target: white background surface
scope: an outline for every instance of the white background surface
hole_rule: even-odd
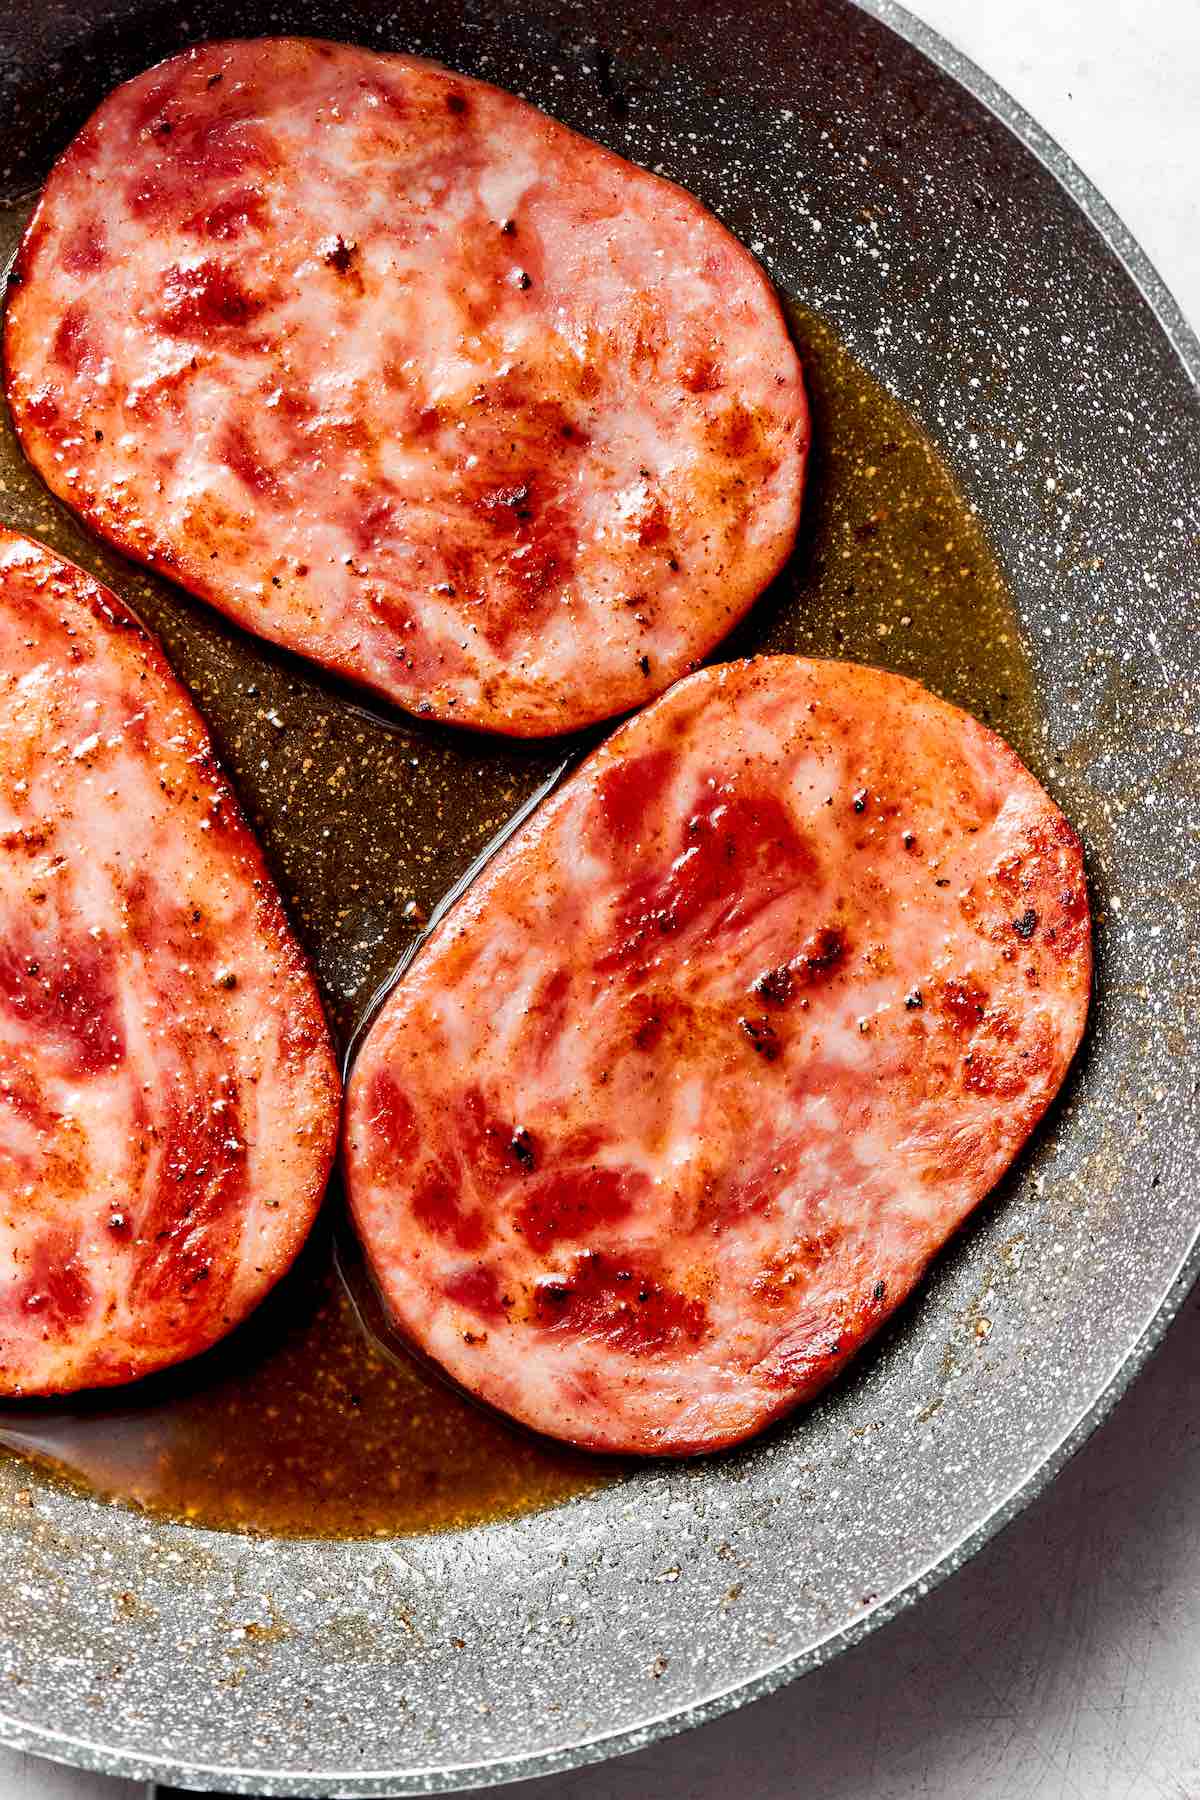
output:
[[[770,1700],[634,1757],[506,1790],[506,1800],[614,1800],[643,1795],[682,1800],[1048,1800],[1200,1800],[1200,1301],[1192,1300],[1130,1397],[1043,1499],[947,1585],[868,1642]],[[1195,327],[1200,325],[1200,0],[918,0],[915,10],[1008,89],[1075,158],[1138,238]],[[87,1776],[0,1750],[0,1800],[141,1800],[134,1784]]]

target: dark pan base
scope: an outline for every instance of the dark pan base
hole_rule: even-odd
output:
[[[369,4],[16,0],[0,25],[0,166],[13,199],[36,186],[52,153],[114,81],[199,35],[298,28],[431,55],[498,81],[699,193],[759,253],[787,296],[817,310],[926,424],[975,502],[1015,596],[1042,724],[1022,749],[1088,841],[1098,923],[1098,998],[1086,1053],[1039,1142],[883,1343],[822,1403],[758,1444],[723,1459],[640,1474],[554,1510],[453,1535],[339,1543],[258,1541],[153,1521],[43,1483],[18,1461],[0,1460],[5,1605],[0,1623],[0,1740],[78,1764],[200,1787],[310,1795],[408,1793],[511,1780],[619,1752],[753,1698],[832,1655],[941,1579],[1031,1498],[1114,1402],[1158,1339],[1196,1271],[1197,844],[1200,820],[1195,622],[1200,496],[1200,351],[1140,253],[1068,162],[1006,98],[898,9],[813,0],[676,5],[618,0]],[[305,830],[291,831],[268,709],[307,708],[321,683],[174,600],[168,642],[214,720],[285,886],[365,894],[336,943],[309,936],[327,989],[349,1023],[403,942],[379,923],[372,831],[343,832],[354,789],[290,790]],[[470,843],[449,827],[402,876],[426,900],[448,887],[472,851],[550,768],[541,753],[496,750]],[[77,537],[53,503],[24,487],[0,495],[0,516],[69,546],[149,610],[145,581]],[[475,747],[426,738],[413,780],[448,793],[479,775]],[[320,756],[351,765],[360,716],[334,693]],[[784,591],[762,609],[763,635],[774,635],[789,603]],[[397,795],[409,739],[394,726]],[[343,847],[313,860],[327,828]]]

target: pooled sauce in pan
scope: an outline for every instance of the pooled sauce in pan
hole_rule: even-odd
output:
[[[352,1245],[335,1256],[328,1226],[320,1226],[295,1272],[245,1327],[207,1356],[138,1387],[0,1412],[0,1438],[97,1492],[196,1523],[255,1530],[281,1536],[361,1536],[418,1532],[528,1511],[598,1486],[612,1466],[520,1433],[427,1375],[402,1350],[370,1337],[361,1312],[372,1308],[366,1277],[344,1266]]]
[[[541,1441],[474,1406],[409,1357],[390,1337],[353,1245],[330,1223],[320,1225],[297,1268],[246,1326],[209,1355],[136,1389],[0,1407],[0,1443],[61,1478],[104,1496],[195,1523],[286,1536],[370,1536],[443,1529],[545,1507],[619,1477],[620,1466]],[[193,691],[277,874],[343,1043],[352,1038],[376,991],[416,938],[435,904],[517,808],[530,799],[578,744],[512,745],[379,716],[350,691],[224,625],[216,616],[89,541],[25,466],[5,418],[0,436],[0,520],[43,539],[110,582],[161,636],[177,672]],[[1032,680],[1010,595],[974,514],[937,450],[908,414],[813,315],[792,314],[813,404],[814,444],[801,538],[792,565],[718,657],[768,650],[851,658],[908,672],[992,724],[1025,756],[1034,753],[1036,717]],[[0,255],[15,246],[24,208],[0,221]]]

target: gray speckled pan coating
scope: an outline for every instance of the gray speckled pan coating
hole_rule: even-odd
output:
[[[0,168],[13,188],[30,187],[83,113],[115,80],[193,37],[232,31],[302,29],[430,54],[503,83],[700,193],[760,252],[782,289],[819,309],[932,430],[980,509],[1010,579],[1036,670],[1045,741],[1024,748],[1088,839],[1099,926],[1099,995],[1089,1044],[1061,1105],[1020,1168],[877,1349],[823,1402],[765,1441],[731,1457],[642,1475],[550,1513],[450,1536],[368,1543],[270,1543],[158,1523],[33,1482],[19,1464],[0,1463],[0,1739],[81,1765],[195,1785],[296,1794],[409,1793],[511,1779],[626,1750],[761,1694],[862,1636],[959,1564],[1041,1487],[1113,1403],[1158,1339],[1196,1270],[1197,962],[1197,603],[1200,350],[1137,247],[1058,149],[999,91],[896,7],[811,0],[671,4],[666,0],[530,0],[508,6],[198,0],[189,7],[13,0],[0,27]],[[0,493],[0,514],[47,531],[145,604],[141,580],[78,540],[48,501]],[[287,877],[288,838],[248,757],[229,753]],[[374,976],[343,946],[314,946],[330,991],[367,990]],[[176,598],[151,611],[179,659],[189,633],[223,634]],[[238,715],[202,691],[227,746]],[[533,758],[508,785],[527,792],[541,773]],[[451,781],[457,750],[437,751]],[[264,653],[264,683],[283,666]]]

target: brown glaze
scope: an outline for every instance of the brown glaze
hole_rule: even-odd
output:
[[[795,307],[788,310],[803,362],[814,423],[801,539],[789,568],[718,657],[763,651],[846,657],[911,675],[990,725],[1038,772],[1041,735],[1032,672],[1011,596],[982,526],[941,453],[903,405],[864,369],[824,320]]]
[[[372,1312],[373,1298],[358,1276],[352,1246],[347,1246],[354,1297],[335,1269],[327,1232],[312,1247],[284,1290],[222,1349],[172,1376],[117,1395],[84,1397],[73,1405],[0,1410],[0,1441],[104,1496],[201,1524],[290,1536],[355,1537],[429,1531],[532,1510],[596,1486],[610,1471],[594,1459],[544,1446],[478,1409],[424,1372],[407,1357],[367,1338],[359,1309]]]
[[[614,1465],[544,1445],[474,1407],[416,1365],[372,1344],[333,1269],[327,1237],[320,1238],[293,1278],[218,1360],[209,1358],[154,1389],[66,1408],[9,1411],[0,1422],[0,1439],[104,1494],[199,1523],[295,1535],[362,1535],[442,1528],[545,1506],[611,1477]],[[264,844],[345,1041],[439,899],[509,817],[556,769],[571,745],[520,746],[450,734],[367,711],[346,691],[224,624],[173,588],[90,541],[31,473],[4,419],[0,435],[0,520],[40,536],[112,583],[162,637],[175,668],[193,691]],[[854,657],[909,672],[993,724],[1027,757],[1037,745],[1031,678],[1009,595],[979,525],[934,447],[905,412],[813,316],[793,315],[815,417],[810,490],[797,558],[729,647]],[[613,832],[624,830],[638,796],[614,791],[608,798]],[[539,1001],[549,1038],[569,997],[549,986]],[[0,219],[0,255],[15,247],[26,208]],[[826,952],[814,943],[812,970],[791,971],[797,1006]],[[647,1045],[669,1022],[631,1016],[630,1031]],[[751,1022],[777,1010],[766,993],[746,997]],[[202,224],[213,237],[237,233],[234,216]],[[552,1231],[563,1197],[548,1200],[541,1228]],[[80,256],[100,253],[100,236],[79,244]],[[356,1279],[353,1290],[369,1313],[373,1299]],[[536,1143],[510,1150],[537,1159]]]

